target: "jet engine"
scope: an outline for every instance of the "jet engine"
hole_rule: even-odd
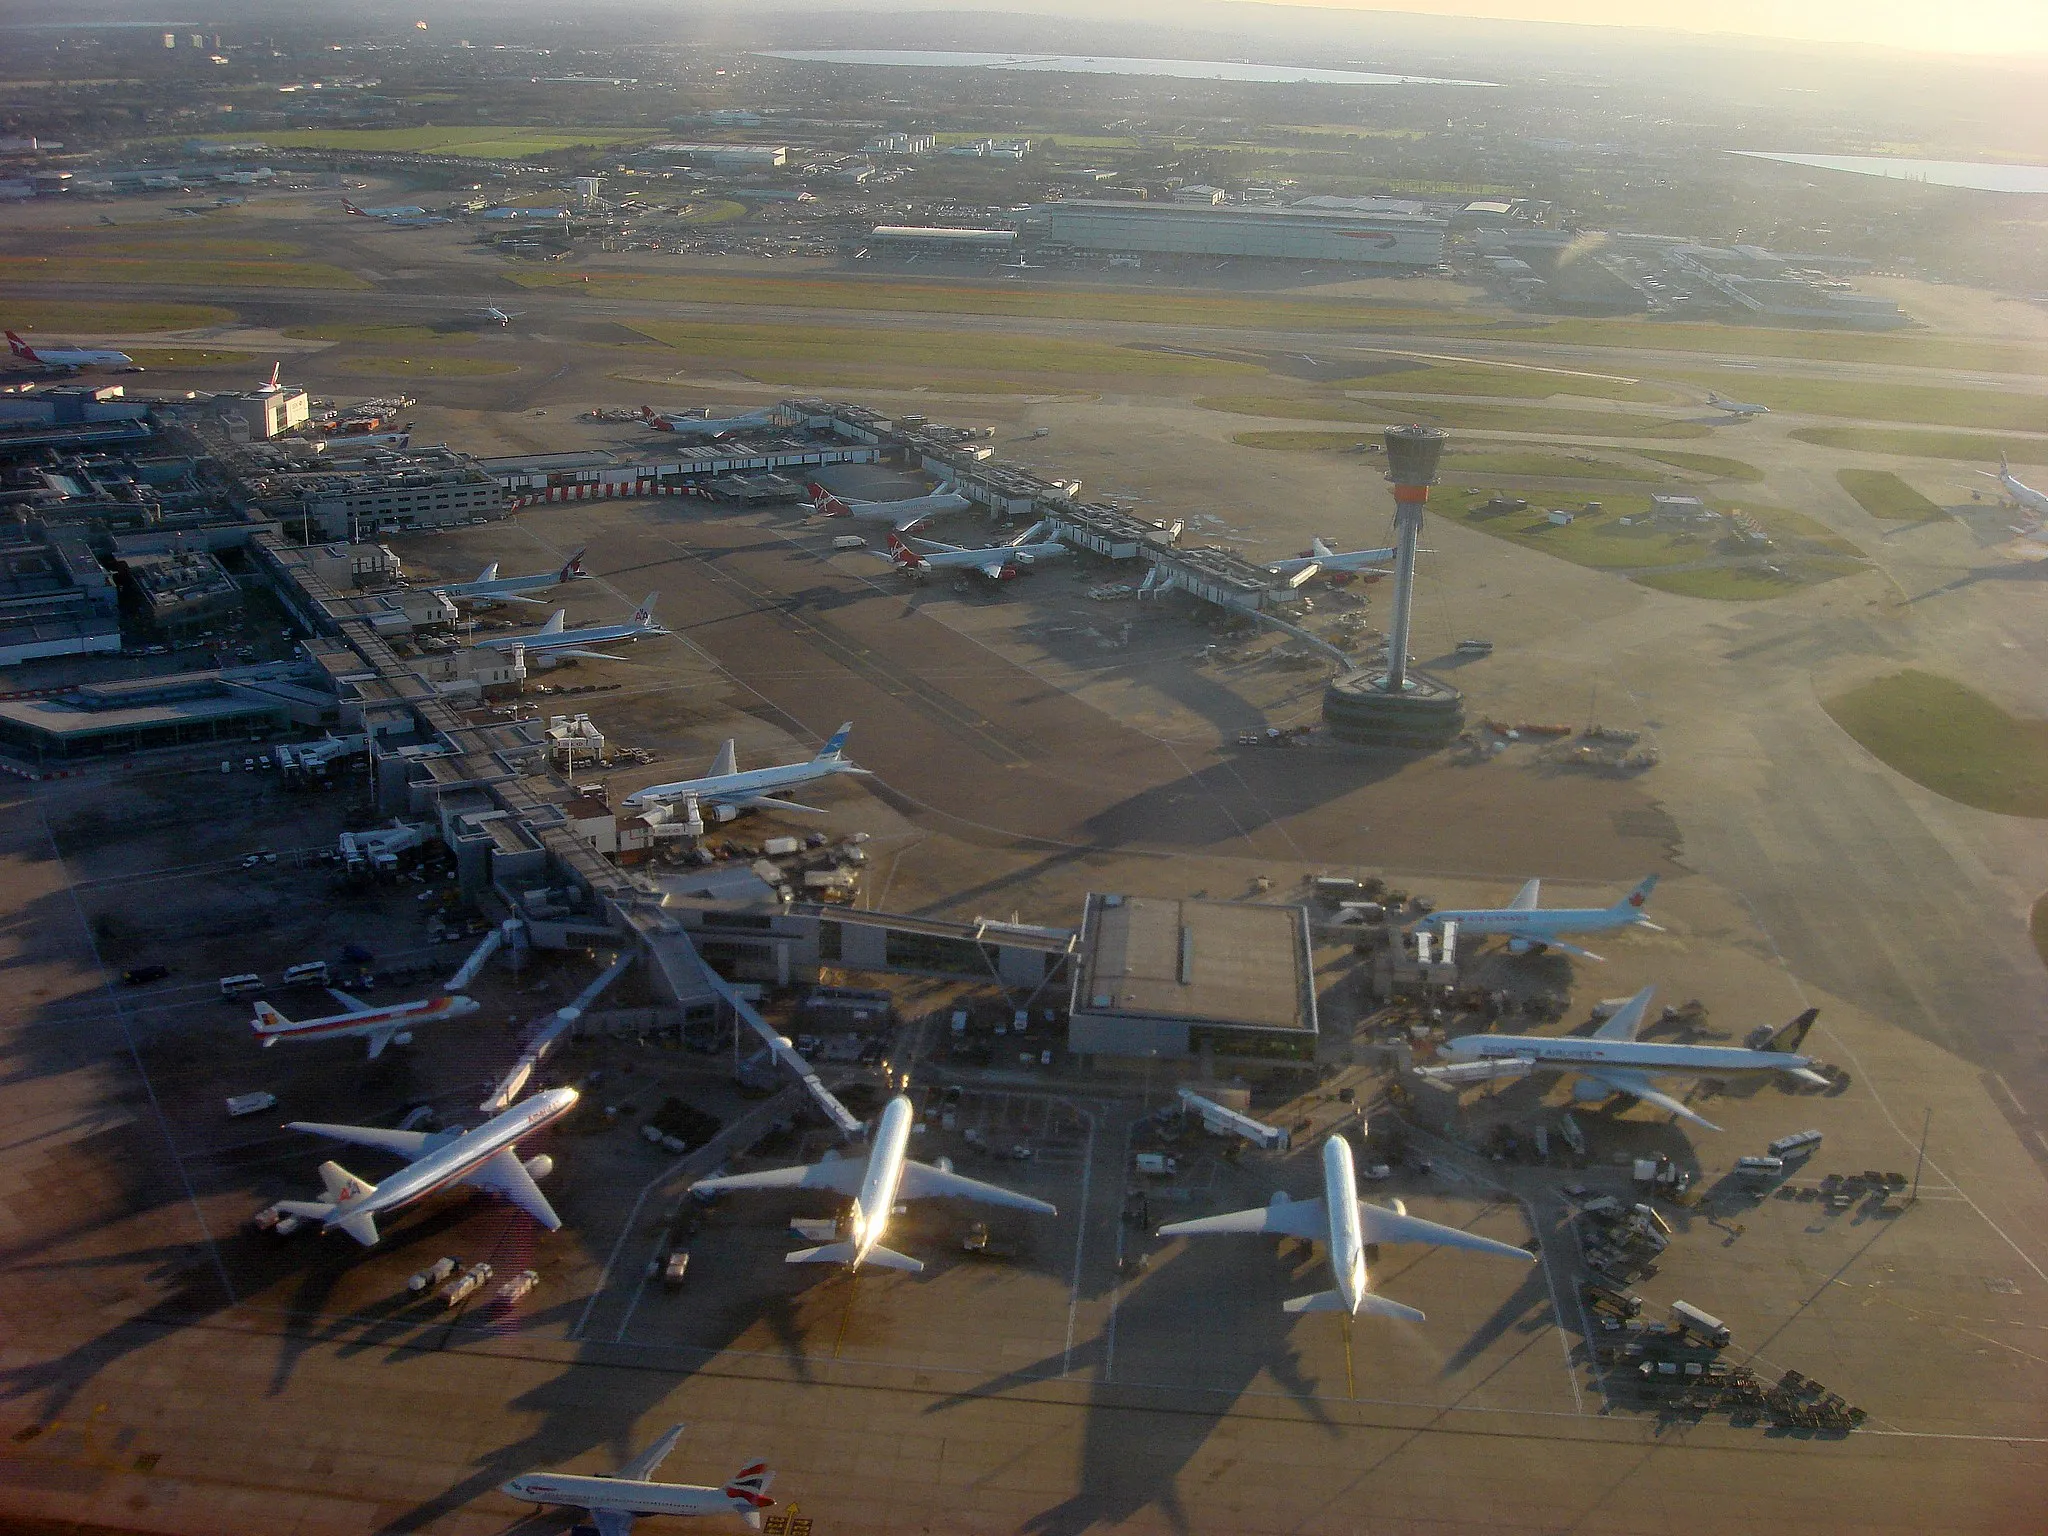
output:
[[[529,1176],[538,1181],[546,1177],[554,1170],[554,1161],[550,1155],[542,1154],[525,1161],[524,1168]]]

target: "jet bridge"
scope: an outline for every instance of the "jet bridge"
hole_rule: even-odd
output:
[[[1226,1107],[1189,1089],[1181,1088],[1179,1096],[1185,1108],[1199,1112],[1206,1128],[1214,1132],[1235,1134],[1263,1149],[1285,1151],[1291,1147],[1291,1136],[1287,1131],[1267,1125],[1239,1112]]]

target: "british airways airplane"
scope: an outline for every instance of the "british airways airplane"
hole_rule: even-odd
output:
[[[1564,941],[1562,936],[1603,932],[1633,927],[1664,931],[1645,917],[1642,911],[1659,878],[1653,875],[1640,882],[1626,896],[1609,907],[1540,909],[1541,879],[1528,880],[1506,908],[1438,910],[1412,925],[1411,931],[1440,933],[1446,924],[1455,922],[1463,936],[1503,935],[1509,939],[1509,952],[1519,954],[1534,950],[1553,949],[1596,962],[1604,958]]]
[[[652,1474],[673,1449],[686,1426],[678,1424],[612,1475],[526,1474],[506,1482],[500,1491],[514,1498],[542,1505],[562,1505],[581,1508],[591,1514],[599,1536],[628,1536],[636,1517],[735,1514],[758,1531],[762,1526],[762,1510],[776,1503],[766,1492],[776,1475],[764,1462],[755,1462],[735,1473],[721,1488],[655,1481]]]

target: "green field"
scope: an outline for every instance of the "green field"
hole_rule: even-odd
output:
[[[1761,469],[1744,461],[1723,456],[1664,449],[1640,449],[1634,451],[1643,458],[1708,475],[1718,479],[1741,483],[1759,483],[1766,478]]]
[[[261,141],[277,149],[308,148],[459,155],[472,158],[516,159],[568,148],[649,142],[664,137],[659,131],[607,128],[563,128],[546,126],[424,127],[386,129],[317,129],[265,130]],[[222,139],[247,139],[247,134],[209,136]]]
[[[414,358],[355,357],[331,365],[332,371],[352,377],[383,377],[387,376],[456,378],[498,375],[518,372],[518,365],[506,360],[456,357]]]
[[[105,256],[129,256],[152,259],[203,260],[274,260],[299,258],[306,254],[305,247],[291,242],[263,239],[193,236],[173,233],[133,239],[126,231],[102,232],[106,238],[94,238],[94,231],[72,231],[62,238],[69,248],[64,255]]]
[[[1723,601],[1759,601],[1777,597],[1865,568],[1853,561],[1793,560],[1773,562],[1788,574],[1777,577],[1761,569],[1759,565],[1723,566],[1698,569],[1639,573],[1631,577],[1638,584],[1675,595]]]
[[[236,318],[231,310],[211,306],[140,302],[100,302],[9,297],[6,310],[13,328],[24,334],[34,331],[49,333],[52,339],[64,339],[74,332],[96,335],[121,335],[191,329],[228,324]]]
[[[747,209],[743,203],[727,199],[717,199],[698,204],[688,204],[688,210],[680,215],[682,223],[694,225],[711,225],[728,222],[745,216]]]
[[[1582,374],[1527,368],[1451,365],[1434,365],[1335,381],[1336,387],[1355,390],[1540,399],[1556,396],[1575,396],[1641,403],[1667,402],[1677,398],[1672,390],[1654,384],[1630,383]]]
[[[1995,465],[2002,451],[2016,464],[2048,464],[2048,441],[2002,438],[1968,433],[1860,428],[1795,428],[1790,437],[1809,444],[1841,450],[1921,458],[1958,460]]]
[[[1234,434],[1230,440],[1239,445],[1263,450],[1317,452],[1362,450],[1367,443],[1377,447],[1377,439],[1352,431],[1338,432],[1303,430],[1279,430],[1275,431],[1253,431]]]
[[[1838,483],[1873,517],[1891,520],[1926,521],[1938,519],[1945,515],[1942,508],[1891,472],[1861,469],[1844,469],[1837,472]]]
[[[634,320],[631,328],[678,352],[700,367],[737,370],[772,383],[817,380],[819,369],[837,369],[840,377],[858,379],[848,368],[898,369],[912,372],[984,370],[1000,378],[1039,375],[1140,376],[1158,378],[1224,378],[1261,375],[1257,365],[1087,342],[1014,336],[884,329],[829,328]]]
[[[294,287],[351,290],[369,289],[371,284],[344,269],[322,262],[273,262],[210,259],[202,256],[155,258],[72,255],[56,257],[0,256],[0,283],[187,284],[225,292],[240,288]]]
[[[1776,411],[1898,422],[1921,426],[1986,428],[2048,433],[2048,395],[2026,395],[1983,390],[1875,382],[1810,379],[1760,373],[1735,383],[1719,373],[1694,373],[1672,376],[1702,390],[1741,390],[1741,397],[1763,404]]]
[[[383,324],[372,322],[336,322],[286,328],[283,334],[296,339],[339,341],[359,341],[392,344],[430,344],[460,340],[472,333],[464,329],[452,328],[445,332],[426,326],[399,323]]]
[[[1636,320],[1571,319],[1526,327],[1519,333],[1531,341],[1647,349],[1734,356],[1879,363],[1946,369],[2048,375],[2048,345],[2031,345],[1965,337],[1894,333],[1881,334]]]
[[[1654,481],[1659,478],[1650,466],[1580,454],[1508,449],[1451,454],[1443,461],[1442,472],[1447,479],[1468,480],[1490,476],[1536,477],[1590,481]]]
[[[1383,426],[1407,422],[1531,434],[1613,437],[1695,438],[1711,436],[1711,429],[1703,424],[1621,413],[1602,413],[1423,399],[1362,400],[1338,396],[1229,395],[1199,398],[1196,403],[1209,409],[1250,416],[1318,421],[1352,421]]]
[[[1999,814],[2039,818],[2048,817],[2048,721],[2017,718],[1962,683],[1916,670],[1906,670],[1878,679],[1822,702],[1830,716],[1867,750],[1897,772],[1936,793],[1969,807]]]
[[[264,362],[259,354],[245,351],[220,350],[192,347],[172,349],[131,348],[130,355],[136,364],[146,369],[183,369],[231,367],[257,369]]]

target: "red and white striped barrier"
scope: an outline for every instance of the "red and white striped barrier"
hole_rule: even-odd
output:
[[[536,504],[596,500],[672,496],[706,496],[706,492],[694,485],[670,486],[650,479],[630,482],[592,482],[547,488],[543,491],[516,498],[508,502],[508,508],[515,511]]]

